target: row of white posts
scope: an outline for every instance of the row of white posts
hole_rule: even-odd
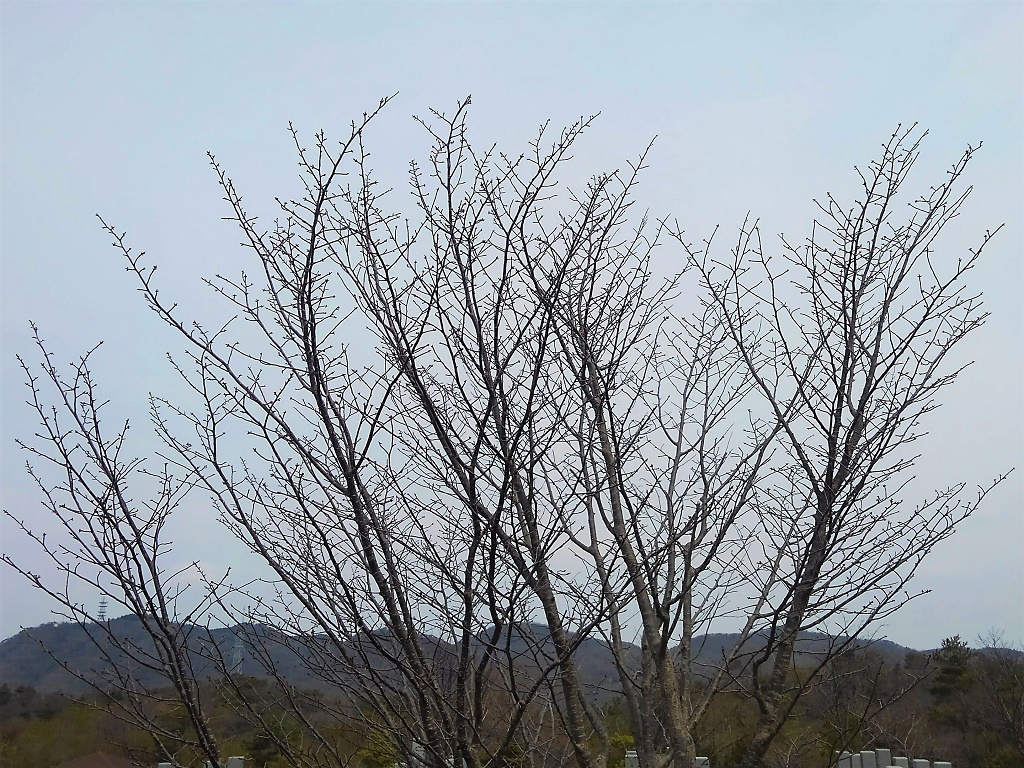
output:
[[[847,752],[838,753],[837,768],[952,768],[952,763],[944,761],[931,762],[925,759],[911,759],[907,757],[893,756],[890,749],[878,749],[876,750],[862,751],[856,754]],[[638,752],[631,750],[626,752],[624,768],[639,768]],[[226,768],[244,768],[244,757],[234,756],[227,759]],[[696,768],[710,768],[710,761],[709,757],[697,756],[696,761]],[[173,768],[171,763],[158,763],[158,768]],[[418,750],[414,750],[413,759],[422,761]],[[206,768],[211,768],[211,764],[207,761]]]
[[[868,750],[855,754],[847,752],[836,753],[838,757],[837,768],[952,768],[952,763],[944,761],[936,761],[932,763],[924,759],[912,759],[905,757],[893,757],[891,750],[886,749]],[[639,759],[636,751],[626,751],[624,768],[639,768]],[[697,768],[710,768],[710,761],[708,757],[697,756],[696,761]]]
[[[893,756],[890,749],[878,749],[854,753],[844,752],[838,755],[837,768],[952,768],[952,763],[945,761],[939,761],[931,762],[925,759],[912,759],[907,757]]]

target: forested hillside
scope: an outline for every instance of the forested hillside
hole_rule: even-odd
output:
[[[950,638],[936,651],[920,652],[885,641],[852,649],[820,672],[778,738],[769,760],[771,766],[827,766],[833,750],[887,747],[899,754],[952,761],[957,768],[1013,768],[1024,764],[1024,653],[1004,648],[971,649],[958,638]],[[116,704],[102,702],[42,651],[37,639],[61,650],[70,666],[81,671],[98,664],[98,655],[75,624],[49,624],[23,632],[0,645],[0,768],[43,768],[77,756],[103,750],[132,756],[147,764],[158,762],[151,735],[120,722]],[[255,768],[275,768],[289,764],[285,754],[289,740],[301,741],[305,728],[318,727],[356,767],[381,768],[397,760],[365,727],[365,718],[349,718],[346,702],[326,692],[303,688],[303,679],[273,678],[255,659],[243,653],[230,679],[218,678],[208,659],[204,701],[212,702],[209,721],[230,754],[247,754]],[[697,753],[710,756],[714,768],[737,766],[758,714],[754,702],[737,686],[718,695],[700,727]],[[596,703],[615,747],[610,768],[618,767],[633,740],[621,699],[611,684],[609,651],[599,640],[589,639],[580,644],[589,695]],[[819,637],[804,637],[795,678],[811,673]],[[278,705],[285,690],[305,700],[305,725]],[[217,630],[212,634],[227,656],[237,647],[238,628]],[[173,731],[182,714],[169,705],[154,720]],[[711,636],[702,645],[702,652],[711,657],[729,642],[729,636]],[[243,708],[242,701],[261,701],[265,709],[257,716]],[[125,633],[133,632],[137,619],[117,619]],[[197,637],[195,664],[201,670],[205,654]],[[521,765],[543,765],[524,753]],[[282,654],[281,670],[291,668]]]

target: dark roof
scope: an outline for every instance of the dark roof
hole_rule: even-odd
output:
[[[138,768],[138,764],[130,759],[101,752],[97,752],[90,755],[76,758],[59,764],[56,768]]]

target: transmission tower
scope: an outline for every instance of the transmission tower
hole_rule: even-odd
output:
[[[237,673],[242,661],[244,649],[244,645],[242,639],[239,635],[236,635],[232,651],[230,670],[232,674]]]

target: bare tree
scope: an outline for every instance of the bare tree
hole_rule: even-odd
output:
[[[1018,647],[1008,646],[1000,632],[992,631],[980,640],[983,650],[975,654],[973,667],[978,683],[978,691],[984,703],[983,710],[987,724],[1004,738],[1018,759],[1024,759],[1024,652]]]
[[[165,529],[172,514],[197,481],[191,475],[175,476],[166,466],[154,471],[130,455],[126,444],[128,422],[109,433],[102,417],[104,402],[98,395],[86,354],[64,374],[59,369],[33,327],[41,359],[37,367],[22,361],[30,394],[29,403],[39,418],[40,431],[33,441],[19,443],[30,456],[28,470],[41,492],[44,506],[58,527],[47,535],[48,524],[37,526],[5,511],[48,558],[55,576],[49,577],[26,570],[9,552],[0,558],[57,601],[62,617],[77,624],[102,661],[98,670],[73,667],[51,652],[54,659],[96,693],[100,703],[117,717],[151,734],[158,758],[175,761],[197,754],[220,766],[218,741],[208,722],[207,702],[200,693],[194,665],[199,649],[210,640],[204,625],[221,583],[207,583],[194,563],[169,573],[166,564],[172,548]],[[83,585],[138,619],[138,624],[105,620],[76,599]],[[184,714],[185,731],[161,716],[168,712]],[[140,504],[131,495],[148,486],[153,489],[149,499]],[[200,580],[191,590],[186,579]]]
[[[764,251],[757,225],[745,226],[729,260],[691,251],[710,295],[755,384],[770,421],[781,426],[780,443],[788,459],[770,492],[764,495],[764,551],[783,553],[783,567],[770,589],[766,644],[753,660],[746,686],[760,708],[759,724],[742,763],[748,768],[758,765],[801,694],[815,678],[793,667],[794,649],[801,632],[826,629],[839,639],[822,658],[828,658],[912,597],[904,588],[925,556],[976,508],[991,485],[969,499],[962,483],[941,490],[912,507],[904,496],[915,460],[912,443],[922,434],[922,419],[938,405],[938,395],[965,366],[946,356],[986,320],[979,297],[964,282],[994,233],[986,232],[980,245],[962,256],[942,257],[935,249],[936,238],[964,205],[971,189],[959,191],[960,179],[977,148],[969,148],[941,183],[909,204],[909,221],[898,221],[898,197],[918,157],[922,136],[914,128],[897,130],[861,178],[862,192],[851,206],[827,196],[807,244],[797,247],[782,240],[782,256],[774,259]]]
[[[307,188],[306,199],[282,203],[284,217],[269,234],[259,231],[227,177],[216,167],[235,218],[260,262],[264,284],[219,278],[211,283],[266,340],[266,353],[255,353],[181,319],[158,295],[149,272],[114,233],[154,310],[192,343],[191,366],[178,368],[200,396],[202,410],[190,411],[164,401],[160,431],[186,475],[198,477],[213,494],[229,527],[269,564],[292,601],[262,605],[256,618],[302,638],[311,672],[350,695],[396,746],[433,764],[454,758],[470,766],[495,763],[537,741],[539,706],[554,676],[559,726],[577,764],[601,764],[589,741],[600,729],[596,713],[585,706],[572,651],[600,619],[600,607],[575,597],[586,585],[555,569],[551,561],[568,542],[562,489],[551,486],[551,468],[563,460],[565,379],[551,373],[556,319],[539,299],[532,271],[539,212],[553,173],[586,123],[568,128],[545,149],[539,137],[529,157],[475,156],[465,139],[464,104],[451,119],[435,113],[434,150],[425,173],[413,165],[411,183],[421,219],[414,227],[385,212],[362,147],[363,121],[336,151],[319,135],[315,152],[307,153],[296,140]],[[348,312],[358,312],[378,341],[372,361],[361,367],[343,340]],[[237,427],[259,441],[255,458],[235,467],[223,459],[224,436]],[[562,217],[558,237],[572,244],[599,213],[586,200]],[[509,712],[499,722],[487,710],[497,695]],[[181,422],[197,437],[187,442],[172,421]],[[546,628],[540,639],[528,627],[537,620]],[[356,181],[342,186],[343,163]]]
[[[742,571],[730,565],[744,554],[752,522],[749,518],[761,470],[770,455],[776,428],[766,424],[735,425],[732,414],[753,385],[739,355],[727,347],[728,337],[716,324],[712,306],[700,308],[693,316],[679,315],[673,303],[680,279],[652,287],[649,258],[664,225],[648,236],[642,225],[624,238],[619,229],[626,200],[618,195],[609,199],[607,221],[580,245],[581,254],[566,248],[554,272],[542,275],[543,298],[555,316],[561,365],[576,382],[574,459],[558,476],[558,483],[580,499],[574,541],[591,567],[607,619],[600,627],[617,663],[620,687],[634,730],[635,745],[643,766],[695,763],[694,731],[749,636],[763,595],[758,594],[751,605],[728,604],[743,581]],[[732,610],[745,619],[732,647],[711,664],[693,657],[697,638]],[[606,196],[605,185],[620,184],[626,193],[635,182],[643,160],[626,177],[599,178],[592,189]],[[639,661],[634,660],[634,636],[624,624],[632,615],[639,620]],[[729,444],[739,431],[738,447]]]
[[[607,765],[611,739],[578,663],[578,648],[593,637],[608,644],[643,768],[695,765],[695,735],[716,694],[739,685],[759,703],[760,720],[744,764],[759,765],[799,697],[859,634],[907,600],[903,587],[927,552],[977,506],[954,486],[906,514],[900,499],[920,419],[958,371],[942,366],[945,353],[985,320],[977,299],[960,286],[981,248],[945,273],[932,261],[932,241],[965,200],[951,191],[973,149],[904,226],[891,226],[891,205],[918,152],[909,132],[896,135],[865,179],[864,198],[847,214],[831,198],[823,209],[832,221],[802,249],[785,247],[789,276],[762,254],[756,227],[745,227],[730,259],[690,247],[675,228],[631,214],[633,191],[646,156],[622,171],[593,176],[584,189],[562,191],[560,174],[589,119],[552,136],[547,126],[521,156],[473,149],[466,135],[466,103],[422,122],[434,144],[426,165],[411,164],[412,215],[403,216],[374,177],[362,139],[385,99],[335,147],[320,133],[310,151],[293,131],[305,191],[265,230],[211,156],[227,202],[258,267],[255,273],[207,281],[236,319],[213,329],[197,323],[158,293],[152,268],[107,226],[152,309],[187,342],[188,353],[174,362],[195,403],[154,399],[153,420],[166,448],[161,515],[194,487],[211,496],[221,519],[272,571],[276,597],[253,590],[244,602],[212,583],[191,620],[205,616],[211,601],[249,631],[251,651],[276,684],[262,702],[248,694],[214,644],[206,652],[219,665],[222,688],[295,766],[344,765],[360,757],[323,723],[342,720],[398,761],[430,765]],[[119,589],[134,596],[159,574],[157,523],[126,503],[117,519],[141,528],[118,535],[148,544],[147,577],[118,560],[107,567]],[[87,504],[49,507],[72,530],[130,478],[113,466]],[[689,274],[657,280],[650,263],[663,239],[682,244]],[[725,617],[741,627],[733,642],[713,659],[701,654],[701,637]],[[797,639],[807,629],[830,632],[810,670],[793,665]],[[282,648],[336,701],[308,693],[276,666]],[[52,464],[73,470],[77,456],[56,429],[42,438],[58,448]],[[105,543],[96,539],[71,559],[96,568]],[[282,706],[301,727],[301,743],[272,721]],[[216,761],[215,739],[199,734],[200,746]],[[190,702],[189,669],[176,695]],[[79,419],[83,405],[73,396],[65,408]],[[137,613],[164,616],[148,602]]]

